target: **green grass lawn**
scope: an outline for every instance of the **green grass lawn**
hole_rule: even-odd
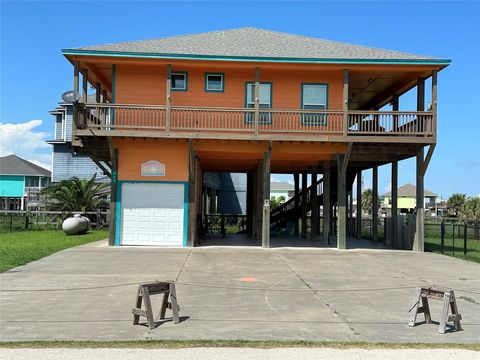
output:
[[[444,255],[453,256],[462,259],[476,262],[480,263],[480,240],[467,240],[467,252],[464,256],[464,243],[463,239],[459,239],[455,240],[455,245],[453,245],[453,240],[450,238],[446,238],[444,245]],[[437,253],[441,253],[441,241],[439,237],[435,237],[425,236],[425,251]]]
[[[62,231],[54,230],[48,231],[28,231],[5,233],[0,233],[0,272],[22,265],[49,255],[64,249],[107,238],[108,236],[108,230],[92,230],[83,235],[68,236]]]

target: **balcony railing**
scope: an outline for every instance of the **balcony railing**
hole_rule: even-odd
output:
[[[337,136],[405,136],[430,137],[434,136],[434,112],[421,112],[399,111],[386,112],[380,111],[360,111],[288,109],[227,108],[175,106],[170,107],[154,105],[116,104],[84,104],[78,103],[76,107],[75,121],[77,128],[82,129],[142,131],[197,133],[213,134],[218,133],[231,133],[261,135],[270,135],[281,134],[293,136],[298,135],[316,135],[321,134]]]

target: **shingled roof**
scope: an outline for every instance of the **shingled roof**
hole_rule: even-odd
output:
[[[410,184],[406,184],[398,188],[398,196],[401,197],[415,197],[416,195],[416,188],[414,185]],[[438,195],[425,189],[424,190],[424,196],[427,197],[435,197]],[[391,197],[391,192],[387,192],[384,196],[389,197]]]
[[[437,63],[448,64],[449,60],[389,50],[368,47],[279,32],[248,27],[243,28],[147,40],[91,46],[62,50],[65,55],[80,54],[84,53],[89,54],[101,55],[155,57],[211,58],[222,59],[264,60],[287,59],[294,61],[305,60],[315,60],[319,62],[333,62],[334,60],[348,62],[359,61],[366,62],[384,62],[393,61],[406,62]]]
[[[12,154],[0,158],[0,175],[14,175],[37,176],[41,176],[50,177],[51,173],[50,171],[34,164],[17,156]]]

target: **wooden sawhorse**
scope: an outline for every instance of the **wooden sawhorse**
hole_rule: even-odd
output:
[[[140,316],[146,317],[148,322],[149,328],[152,329],[155,327],[154,319],[150,297],[152,295],[163,294],[162,303],[160,313],[160,319],[164,319],[167,307],[172,310],[173,318],[175,324],[179,323],[179,305],[178,307],[175,287],[175,283],[170,281],[159,282],[158,282],[140,284],[137,291],[137,295],[135,307],[131,310],[134,316],[133,325],[138,325]],[[142,303],[142,299],[146,310],[141,310]],[[170,302],[167,300],[170,295]]]
[[[410,310],[411,314],[410,317],[409,326],[415,326],[417,314],[424,313],[426,323],[431,324],[431,317],[428,298],[439,300],[443,300],[443,304],[441,318],[438,331],[443,334],[445,333],[447,322],[452,322],[456,331],[462,330],[460,322],[462,318],[458,311],[455,295],[453,290],[443,290],[431,288],[432,287],[426,288],[416,288],[412,306]],[[450,307],[452,315],[448,316],[449,308]],[[420,306],[420,301],[422,302],[422,306]]]

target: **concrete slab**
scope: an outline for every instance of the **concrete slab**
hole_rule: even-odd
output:
[[[214,246],[189,249],[131,247],[109,248],[104,241],[63,251],[0,275],[0,337],[1,341],[52,340],[130,340],[153,339],[220,339],[346,341],[437,342],[480,342],[480,265],[436,254],[376,249],[358,249],[342,251],[331,248],[312,247],[263,249],[255,247],[220,247]],[[448,286],[456,290],[464,331],[439,334],[436,325],[419,325],[413,328],[407,326],[414,287],[432,284]],[[138,282],[166,279],[178,280],[177,293],[181,309],[182,322],[176,325],[169,321],[150,331],[147,326],[133,326],[131,312]],[[440,316],[440,301],[431,301],[433,321]],[[159,299],[153,298],[154,309],[159,309]],[[245,282],[241,279],[252,278],[256,281]]]

